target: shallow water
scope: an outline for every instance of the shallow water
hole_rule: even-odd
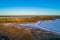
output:
[[[55,32],[60,34],[60,19],[55,19],[57,20],[47,21],[41,21],[40,23],[32,24],[21,24],[19,25],[26,26],[33,28],[39,28],[50,31]]]
[[[60,19],[56,19],[58,20],[49,21],[43,22],[43,21],[39,24],[38,25],[42,28],[44,28],[48,30],[56,32],[60,34]]]

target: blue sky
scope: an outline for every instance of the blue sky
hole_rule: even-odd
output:
[[[60,15],[60,0],[0,0],[0,15]]]

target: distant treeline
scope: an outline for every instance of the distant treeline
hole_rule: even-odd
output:
[[[0,23],[34,23],[38,21],[46,21],[51,20],[60,19],[60,16],[32,16],[34,17],[25,18],[21,18],[17,17],[19,18],[12,18],[14,17],[9,18],[11,17],[5,18],[7,17],[3,18],[5,17],[0,17]]]

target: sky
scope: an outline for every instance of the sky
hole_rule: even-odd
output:
[[[60,15],[60,0],[0,0],[0,15]]]

